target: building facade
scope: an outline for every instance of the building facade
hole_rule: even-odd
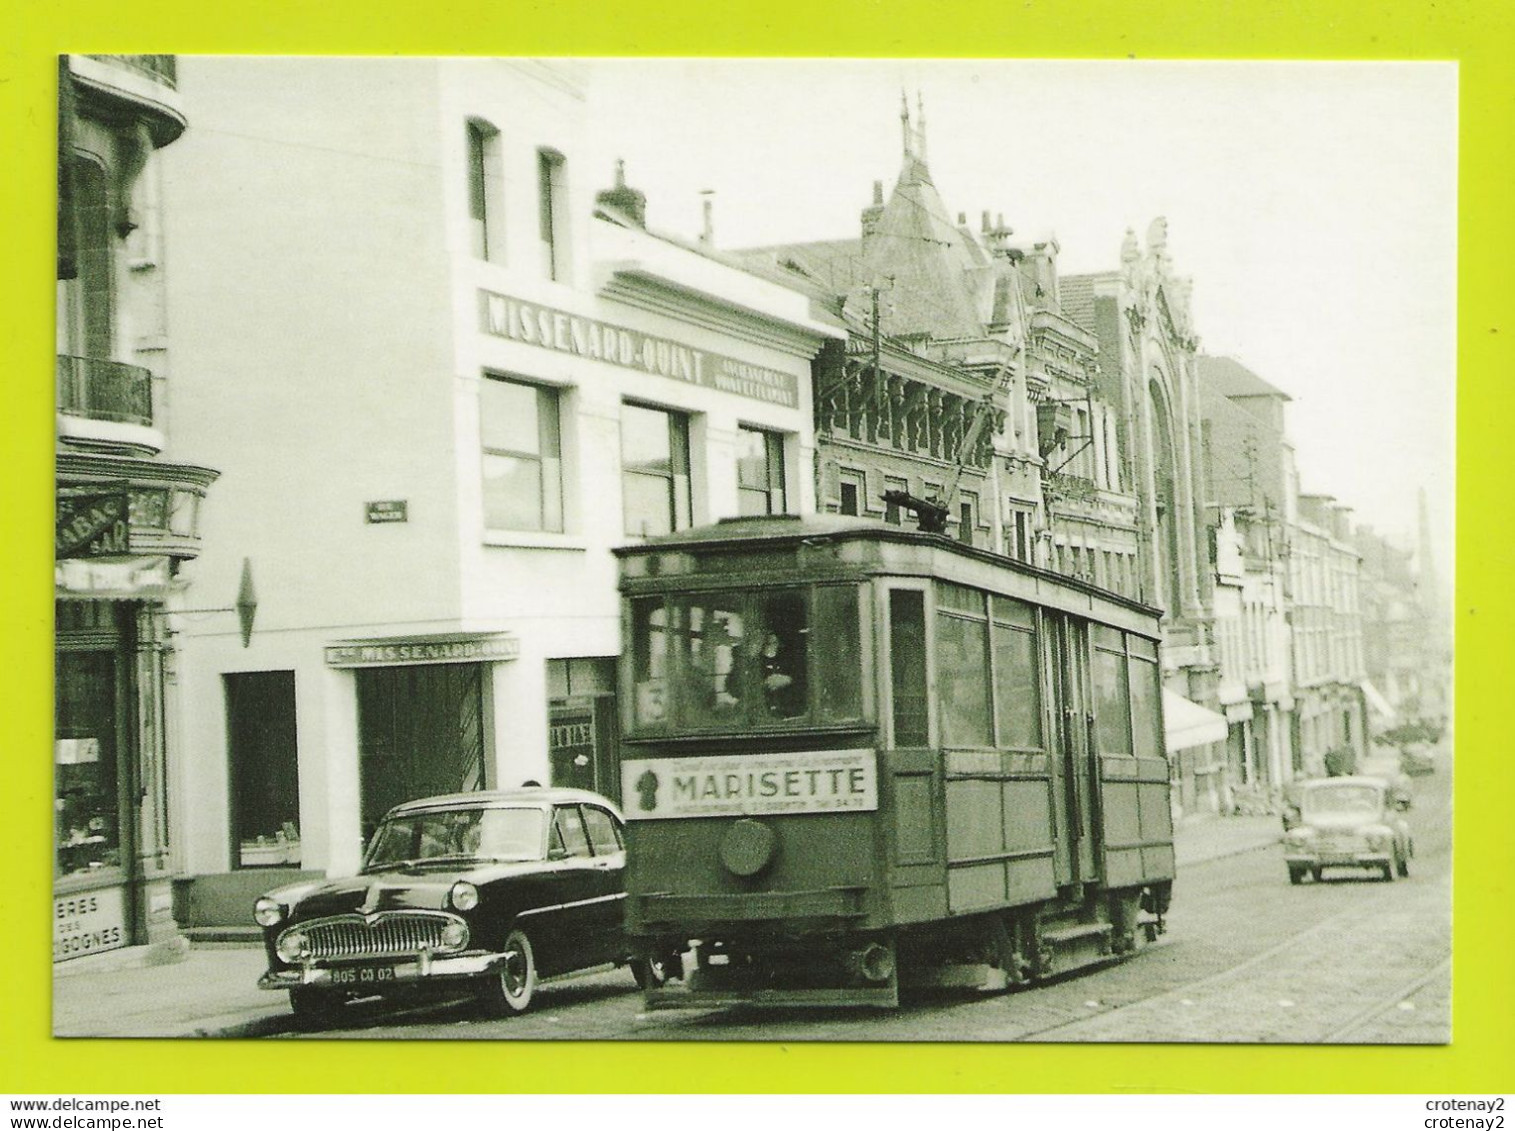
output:
[[[1290,536],[1297,517],[1298,484],[1293,451],[1284,423],[1288,396],[1233,358],[1200,355],[1197,360],[1203,415],[1204,452],[1215,546],[1215,626],[1220,674],[1218,693],[1227,722],[1227,788],[1258,805],[1273,804],[1296,771],[1291,627]]]
[[[1136,503],[1124,476],[1113,414],[1095,388],[1097,341],[1092,331],[1068,317],[1059,304],[1056,239],[1018,239],[1002,218],[971,227],[964,212],[953,218],[930,175],[924,121],[902,106],[902,166],[889,195],[875,182],[873,202],[862,211],[858,238],[763,248],[740,253],[744,263],[812,294],[849,332],[846,351],[834,353],[818,379],[819,504],[823,509],[903,522],[902,495],[936,505],[943,532],[964,541],[1135,596],[1137,582]]]
[[[1350,510],[1327,495],[1300,495],[1297,520],[1290,532],[1290,608],[1295,704],[1295,767],[1308,776],[1349,771],[1366,754],[1368,731],[1361,608],[1359,593],[1360,559],[1351,537]]]
[[[1063,278],[1060,287],[1063,308],[1073,320],[1094,330],[1100,350],[1096,392],[1112,413],[1113,448],[1120,454],[1119,477],[1135,497],[1135,538],[1137,546],[1133,595],[1162,610],[1165,699],[1176,799],[1185,812],[1229,809],[1225,777],[1227,729],[1223,716],[1213,630],[1214,602],[1197,357],[1198,341],[1190,311],[1191,281],[1175,272],[1164,218],[1150,224],[1143,243],[1129,230],[1121,246],[1119,270]]]
[[[236,580],[223,592],[190,583],[188,565],[201,553],[201,511],[217,472],[170,448],[171,360],[164,308],[165,271],[160,150],[178,140],[186,127],[173,56],[67,56],[60,58],[56,415],[56,556],[54,961],[129,945],[151,944],[165,956],[182,943],[173,915],[171,881],[181,840],[170,811],[169,778],[182,764],[174,613],[208,601],[226,606],[228,621]]]
[[[812,318],[806,298],[645,228],[642,196],[608,171],[584,168],[584,79],[572,65],[500,60],[184,60],[180,84],[207,128],[173,163],[173,247],[186,268],[168,303],[200,375],[184,394],[184,433],[223,469],[224,505],[215,515],[201,577],[221,587],[249,560],[259,596],[258,623],[248,646],[213,624],[186,624],[185,692],[198,704],[191,740],[202,755],[175,780],[184,835],[182,914],[197,927],[243,921],[253,894],[291,875],[355,870],[365,835],[389,806],[424,794],[538,782],[617,792],[615,662],[621,644],[613,545],[730,515],[814,510],[811,360],[839,331]]]

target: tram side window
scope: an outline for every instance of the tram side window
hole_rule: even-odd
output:
[[[938,586],[937,643],[938,685],[941,700],[944,743],[950,746],[992,746],[994,742],[989,683],[988,620],[985,604],[986,594],[959,586],[943,583]]]
[[[890,655],[893,713],[894,745],[899,748],[924,747],[929,743],[926,680],[926,647],[924,593],[912,590],[892,590],[889,595],[890,617]]]
[[[632,672],[635,720],[640,725],[656,725],[668,720],[668,666],[669,610],[660,598],[640,598],[632,601]]]
[[[817,650],[817,697],[820,722],[831,722],[855,719],[862,716],[862,662],[858,588],[849,585],[820,587],[814,593],[814,636],[822,644]]]
[[[1139,757],[1156,758],[1165,756],[1159,709],[1161,688],[1156,646],[1151,640],[1128,634],[1132,708],[1132,731],[1135,754]]]
[[[1099,754],[1132,754],[1131,733],[1131,695],[1122,633],[1101,625],[1091,625],[1091,636],[1093,659],[1092,668],[1097,723],[1096,734]]]
[[[1041,745],[1040,687],[1035,632],[1035,613],[1033,608],[1020,602],[992,596],[993,625],[991,629],[994,652],[994,684],[997,745],[1002,748],[1023,749],[1039,749]]]

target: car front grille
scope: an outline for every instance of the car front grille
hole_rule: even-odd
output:
[[[423,950],[439,953],[451,953],[464,949],[468,942],[466,929],[461,943],[452,947],[442,944],[442,931],[449,922],[463,923],[459,917],[441,912],[406,911],[382,913],[370,918],[355,914],[338,916],[304,923],[290,929],[302,931],[306,938],[305,960],[323,960],[398,957],[416,954]]]

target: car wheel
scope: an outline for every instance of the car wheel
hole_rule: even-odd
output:
[[[1305,868],[1302,866],[1290,866],[1288,870],[1290,883],[1294,885],[1298,885],[1302,883],[1305,873]]]
[[[1385,863],[1381,867],[1382,878],[1384,882],[1393,882],[1395,878],[1395,866],[1391,863]]]
[[[1312,867],[1310,870],[1310,874],[1313,881],[1317,883],[1321,882],[1322,878],[1322,868],[1318,867]]]
[[[517,928],[510,931],[502,949],[502,957],[494,972],[485,982],[479,998],[488,1013],[498,1016],[507,1016],[524,1012],[529,1008],[536,988],[538,977],[533,947],[529,938],[523,930]]]
[[[331,1019],[340,1009],[341,999],[327,991],[310,986],[290,987],[289,998],[292,1013],[301,1020],[318,1021]]]
[[[1408,860],[1406,856],[1399,856],[1396,860],[1396,866],[1397,872],[1400,877],[1407,878],[1409,874]]]

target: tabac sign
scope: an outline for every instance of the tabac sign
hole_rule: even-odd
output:
[[[875,751],[866,749],[683,758],[624,760],[621,769],[625,816],[630,820],[877,810],[878,805]]]
[[[515,659],[519,653],[519,640],[511,634],[500,633],[489,635],[470,635],[422,636],[336,642],[325,647],[325,661],[328,666],[339,668],[359,668],[449,663],[493,662]]]
[[[130,553],[129,520],[129,497],[126,491],[79,494],[59,494],[56,501],[55,556],[57,560],[120,556]]]
[[[480,293],[482,328],[488,335],[624,367],[791,408],[798,406],[798,379],[792,374],[727,357],[664,338],[481,289]]]

